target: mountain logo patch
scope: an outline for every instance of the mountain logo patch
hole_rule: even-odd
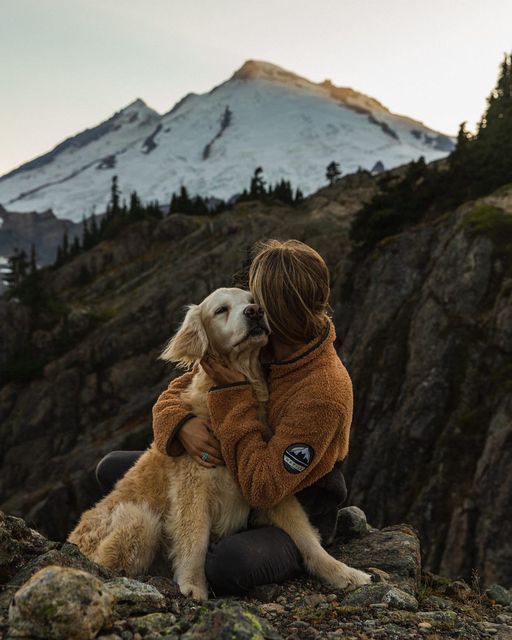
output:
[[[308,467],[313,459],[314,455],[314,449],[307,444],[297,443],[287,447],[283,454],[283,463],[286,470],[291,473],[296,474],[300,473]]]

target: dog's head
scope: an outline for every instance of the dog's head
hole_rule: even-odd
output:
[[[197,305],[191,305],[180,328],[165,348],[160,357],[165,360],[176,362],[180,366],[189,366],[202,358],[207,354],[215,356],[231,356],[233,352],[238,353],[257,350],[267,343],[270,330],[263,309],[254,303],[250,292],[235,288],[219,288]]]

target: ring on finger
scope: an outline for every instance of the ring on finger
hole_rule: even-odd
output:
[[[208,462],[209,458],[209,456],[208,452],[204,451],[201,455],[201,459],[205,462]]]

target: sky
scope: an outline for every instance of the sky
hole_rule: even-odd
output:
[[[269,61],[317,82],[329,79],[338,86],[349,86],[377,99],[393,111],[413,117],[444,133],[456,135],[459,124],[466,119],[472,129],[484,109],[486,99],[495,82],[503,52],[512,50],[512,1],[506,0],[301,0],[0,0],[0,175],[51,149],[64,139],[106,119],[138,97],[163,114],[188,92],[204,93],[226,80],[249,58]]]

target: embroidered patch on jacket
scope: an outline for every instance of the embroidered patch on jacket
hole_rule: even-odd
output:
[[[291,473],[295,474],[300,473],[306,469],[310,464],[314,455],[314,450],[310,445],[298,443],[287,447],[283,454],[283,463],[286,470]]]

